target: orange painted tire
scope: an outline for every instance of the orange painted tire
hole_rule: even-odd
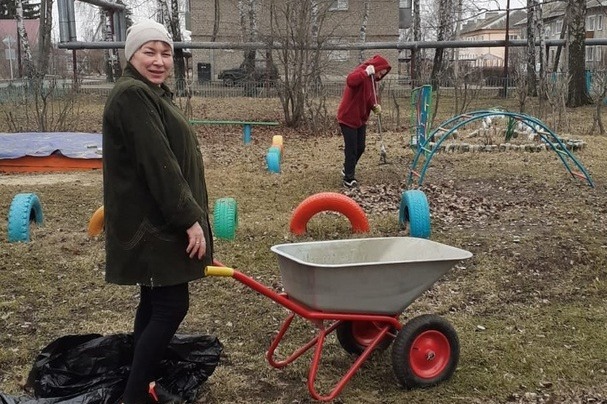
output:
[[[93,237],[97,236],[104,230],[104,207],[102,206],[96,210],[89,221],[88,230],[88,236]]]
[[[290,223],[290,230],[293,234],[298,235],[305,234],[308,221],[316,214],[323,211],[332,211],[341,213],[347,217],[351,224],[353,232],[358,233],[364,233],[369,231],[369,223],[365,213],[361,207],[351,198],[343,194],[331,192],[324,192],[315,194],[305,199],[297,206],[293,212]]]

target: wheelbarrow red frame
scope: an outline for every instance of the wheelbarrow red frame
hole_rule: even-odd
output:
[[[283,368],[294,361],[313,347],[315,348],[309,370],[307,383],[310,394],[314,399],[322,401],[330,401],[337,397],[346,385],[379,344],[386,338],[394,338],[394,332],[401,330],[402,325],[397,318],[400,314],[391,315],[324,312],[313,310],[289,298],[286,293],[278,293],[237,270],[223,266],[216,261],[216,266],[205,267],[205,275],[231,277],[261,294],[266,296],[291,311],[283,323],[278,333],[272,342],[266,354],[266,358],[271,365],[276,368]],[[344,321],[352,321],[367,322],[374,325],[376,334],[373,338],[365,340],[366,347],[343,376],[328,394],[322,395],[315,389],[315,383],[321,359],[323,346],[326,336],[335,330]],[[275,352],[296,315],[308,320],[318,328],[318,332],[316,336],[295,351],[284,360],[275,360]]]

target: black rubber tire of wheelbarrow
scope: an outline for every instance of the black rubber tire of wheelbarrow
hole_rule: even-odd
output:
[[[354,321],[344,321],[336,328],[336,335],[339,343],[345,351],[351,354],[360,355],[367,346],[360,344],[353,332]],[[387,349],[391,344],[393,340],[393,335],[397,334],[396,331],[392,326],[389,332],[392,336],[388,335],[382,340],[376,348],[376,350],[382,351]],[[366,324],[371,322],[363,322]]]
[[[426,314],[415,317],[407,322],[396,336],[392,346],[392,360],[393,370],[397,379],[402,386],[407,389],[431,387],[449,379],[455,371],[459,360],[460,346],[458,337],[454,327],[445,319],[435,314]],[[417,338],[428,332],[433,333],[441,337],[441,342],[446,344],[448,355],[441,355],[440,351],[438,357],[434,356],[432,360],[442,361],[437,363],[437,369],[431,370],[432,374],[427,376],[421,375],[414,369],[412,353],[427,354],[413,346],[419,342]]]

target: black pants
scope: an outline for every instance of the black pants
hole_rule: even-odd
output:
[[[351,128],[342,124],[340,124],[341,131],[344,139],[344,180],[351,180],[355,178],[355,173],[356,165],[363,154],[365,150],[366,142],[366,124],[358,128]]]
[[[145,403],[148,399],[148,384],[152,381],[157,367],[167,347],[187,313],[189,308],[189,294],[188,283],[162,287],[153,287],[141,286],[140,302],[136,313],[134,325],[134,355],[130,373],[124,393],[123,404],[134,404]]]

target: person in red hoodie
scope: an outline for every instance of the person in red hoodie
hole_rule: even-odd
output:
[[[358,185],[355,175],[356,166],[365,149],[366,143],[366,126],[371,110],[377,114],[381,114],[381,107],[376,98],[377,89],[373,89],[374,83],[382,79],[391,69],[389,62],[380,55],[375,55],[359,65],[349,73],[346,79],[346,86],[337,113],[337,118],[344,140],[344,162],[342,172],[344,186],[351,188]]]

